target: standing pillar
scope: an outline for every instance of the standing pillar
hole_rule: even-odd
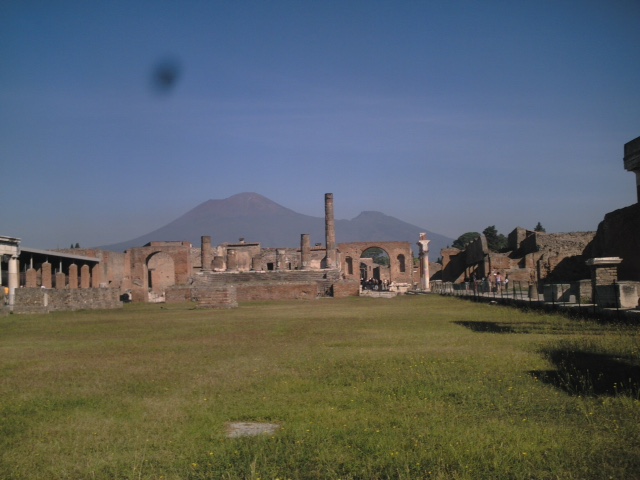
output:
[[[326,251],[326,255],[324,265],[325,268],[336,268],[336,246],[335,231],[334,212],[333,193],[325,193],[325,229]]]
[[[69,267],[69,280],[68,278],[69,285],[69,289],[77,289],[78,287],[78,268],[76,264],[71,264]]]
[[[28,288],[36,288],[37,286],[37,272],[34,268],[30,267],[26,272],[26,285],[24,285]]]
[[[213,252],[211,246],[211,236],[201,236],[201,255],[202,271],[210,271],[212,266]]]
[[[85,289],[86,289],[90,288],[91,284],[90,285],[91,280],[90,269],[89,265],[85,264],[81,267],[80,272],[80,288]]]
[[[11,255],[8,265],[8,277],[9,299],[9,306],[12,311],[15,299],[15,289],[19,287],[19,264],[17,255]]]
[[[310,241],[310,234],[301,234],[301,260],[300,262],[301,270],[310,270],[310,259],[311,255],[310,254],[311,250]]]
[[[41,269],[41,273],[42,277],[41,282],[42,287],[49,289],[53,288],[52,287],[52,265],[47,261],[42,264]]]
[[[238,270],[238,266],[236,250],[234,249],[228,249],[227,252],[227,271],[234,271],[234,272]]]
[[[431,241],[427,239],[426,233],[420,233],[420,239],[417,243],[419,250],[420,272],[420,286],[421,290],[426,291],[430,291],[430,283],[429,260],[429,249],[428,245]]]
[[[275,270],[283,270],[286,259],[286,251],[283,249],[276,249],[276,261]]]

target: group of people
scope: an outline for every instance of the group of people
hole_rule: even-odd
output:
[[[361,283],[363,289],[366,289],[380,291],[385,291],[389,290],[389,286],[390,284],[389,280],[382,280],[374,278],[370,278],[368,279],[362,279]]]
[[[472,275],[472,284],[475,291],[481,293],[490,293],[494,292],[500,294],[503,290],[508,292],[509,282],[509,275],[505,274],[504,279],[499,271],[493,271],[492,273],[478,280],[475,273]]]

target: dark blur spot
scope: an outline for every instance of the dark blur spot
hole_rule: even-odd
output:
[[[151,85],[156,92],[160,94],[166,94],[171,92],[175,87],[180,77],[181,69],[179,62],[175,59],[171,59],[165,58],[156,63],[152,70]]]

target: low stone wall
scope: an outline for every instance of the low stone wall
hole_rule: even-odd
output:
[[[165,303],[181,303],[190,302],[193,300],[192,291],[193,290],[191,286],[173,286],[165,289]]]
[[[342,280],[333,284],[333,298],[342,298],[352,296],[358,296],[360,288],[360,282],[353,280]]]
[[[192,297],[193,301],[197,302],[198,307],[203,308],[235,308],[238,306],[237,297],[237,290],[235,286],[224,286],[226,287],[210,288],[196,288],[192,289]]]
[[[266,285],[257,283],[255,284],[240,284],[236,285],[237,293],[238,302],[255,301],[286,300],[294,300],[315,299],[321,294],[318,290],[318,285],[315,281],[305,283],[283,283],[279,284],[273,283]]]
[[[13,314],[48,313],[54,311],[71,311],[87,309],[108,309],[121,308],[123,304],[120,300],[118,289],[100,288],[63,290],[35,288],[20,288],[15,290],[15,303],[13,309]]]

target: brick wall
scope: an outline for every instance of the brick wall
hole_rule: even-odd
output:
[[[235,286],[230,285],[225,287],[199,288],[194,288],[192,291],[192,298],[200,308],[234,308],[238,306],[237,297],[237,290]]]
[[[237,298],[239,302],[254,301],[283,300],[312,300],[317,298],[320,294],[318,284],[313,281],[308,283],[288,283],[278,284],[274,283],[270,284],[245,284],[236,286],[237,292]]]
[[[334,298],[342,298],[352,296],[358,296],[359,294],[360,283],[355,280],[343,280],[337,282],[333,284],[333,294]]]

